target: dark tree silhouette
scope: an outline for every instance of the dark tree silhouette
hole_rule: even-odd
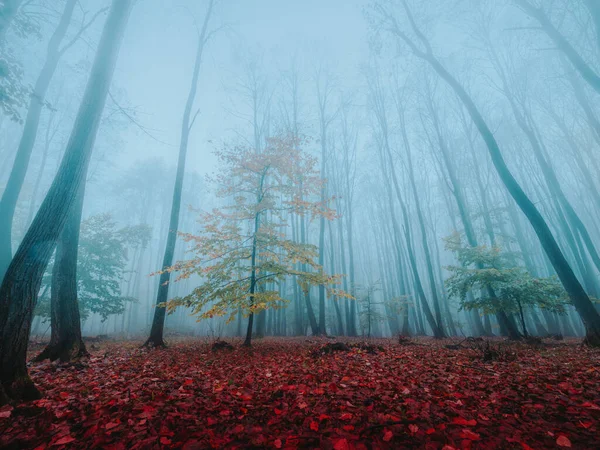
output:
[[[122,40],[134,0],[113,0],[109,15],[104,28],[83,98],[58,172],[41,206],[7,270],[0,289],[0,403],[10,400],[29,400],[39,397],[40,393],[28,376],[26,364],[26,353],[33,312],[45,269],[50,259],[58,238],[63,229],[81,186],[85,181],[85,173],[89,163]]]
[[[203,53],[205,45],[209,36],[208,29],[209,20],[216,0],[209,0],[208,9],[205,16],[202,28],[199,34],[195,62],[191,84],[184,111],[180,139],[180,144],[176,178],[174,187],[167,241],[162,266],[163,268],[170,267],[173,262],[178,228],[186,158],[190,132],[197,116],[192,117],[191,112],[196,97],[197,87]],[[170,272],[164,270],[160,276],[155,310],[150,334],[144,346],[153,347],[164,347],[164,326],[166,314],[165,308],[161,306],[168,300]]]

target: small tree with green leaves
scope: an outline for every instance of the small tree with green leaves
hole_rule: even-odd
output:
[[[380,307],[385,307],[385,302],[376,300],[376,292],[381,290],[379,283],[371,283],[364,287],[358,288],[359,293],[363,294],[358,298],[359,306],[359,319],[361,327],[363,331],[363,336],[366,332],[367,337],[371,337],[373,324],[376,323],[383,322],[387,317],[387,315],[381,311]]]
[[[451,274],[446,283],[450,294],[458,298],[461,303],[461,309],[479,309],[488,314],[496,313],[501,310],[507,313],[518,313],[525,338],[530,336],[526,327],[524,309],[537,307],[561,314],[565,313],[565,306],[568,302],[567,294],[557,277],[537,278],[532,276],[522,267],[517,265],[518,255],[508,252],[504,252],[498,247],[477,246],[479,247],[462,246],[460,239],[456,234],[446,239],[446,247],[455,253],[460,264],[447,267]],[[492,300],[487,294],[489,285],[498,297]],[[479,296],[466,297],[469,291],[480,292]]]
[[[231,322],[240,309],[249,319],[244,345],[251,345],[254,314],[269,308],[279,308],[288,303],[274,287],[287,278],[294,278],[304,291],[315,285],[325,285],[330,293],[339,297],[346,294],[332,287],[340,281],[338,276],[326,274],[317,263],[318,248],[313,245],[299,243],[287,237],[288,221],[291,214],[308,215],[312,218],[322,215],[333,220],[334,212],[321,202],[312,199],[318,198],[323,181],[316,169],[316,160],[301,150],[301,142],[293,137],[271,138],[261,152],[242,147],[226,148],[218,152],[219,170],[213,180],[218,187],[217,194],[228,205],[201,216],[202,229],[200,235],[182,234],[184,240],[191,244],[194,258],[176,263],[167,270],[180,272],[176,281],[196,275],[202,277],[202,283],[187,296],[173,299],[165,305],[170,313],[178,306],[192,307],[194,314],[202,318],[228,315]]]
[[[92,313],[99,314],[104,322],[110,315],[123,313],[126,301],[136,300],[122,295],[120,287],[127,260],[126,248],[136,245],[146,246],[151,236],[150,226],[144,225],[129,226],[117,230],[117,225],[110,214],[100,214],[91,217],[82,222],[77,261],[77,295],[79,302],[80,315],[84,319]],[[54,261],[50,261],[42,285],[42,292],[36,307],[36,314],[43,317],[50,317],[50,300],[46,294],[49,290]]]

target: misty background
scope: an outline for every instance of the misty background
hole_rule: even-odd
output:
[[[493,314],[465,312],[445,286],[449,266],[457,264],[456,254],[446,247],[448,238],[465,235],[465,213],[480,244],[513,253],[517,264],[539,278],[555,274],[532,229],[500,181],[483,142],[455,94],[390,31],[379,7],[390,11],[406,24],[399,1],[309,0],[301,2],[224,0],[217,2],[210,21],[211,34],[203,56],[193,113],[198,113],[191,130],[178,232],[199,233],[198,212],[222,205],[206,177],[217,169],[214,151],[229,145],[251,146],[291,130],[292,80],[297,80],[297,131],[309,139],[304,149],[325,161],[326,190],[339,217],[326,226],[324,241],[326,271],[346,275],[344,286],[357,300],[326,300],[327,334],[345,334],[349,320],[356,320],[360,335],[432,334],[415,284],[414,273],[419,273],[426,300],[438,295],[445,326],[453,334],[501,333]],[[592,120],[598,115],[597,95],[579,75],[538,25],[513,1],[410,1],[416,20],[431,41],[435,53],[469,91],[491,127],[512,172],[544,216],[590,298],[600,295],[599,272],[590,249],[569,217],[568,201],[596,246],[599,235],[598,135]],[[189,90],[198,36],[208,2],[192,1],[138,0],[124,38],[88,174],[82,223],[109,214],[113,230],[146,225],[147,243],[133,239],[123,245],[126,256],[117,281],[122,303],[115,314],[87,313],[82,320],[84,334],[145,335],[151,326],[158,285],[158,277],[167,237],[183,110]],[[57,171],[85,86],[103,25],[103,12],[62,56],[47,93],[37,138],[13,222],[12,249],[16,250]],[[9,29],[6,39],[23,70],[23,85],[33,85],[44,61],[46,47],[65,3],[31,0],[19,12],[34,21],[38,31],[22,36]],[[592,67],[598,70],[599,54],[594,25],[585,1],[558,0],[542,3],[555,24]],[[184,307],[167,317],[166,332],[229,337],[241,333],[241,323],[225,323],[225,317],[198,322]],[[581,336],[586,330],[570,304],[565,315],[549,314],[534,306],[528,309],[526,320],[535,334],[556,333]],[[267,311],[265,334],[295,335],[299,308],[302,331],[310,333],[302,302],[289,283],[282,295],[291,302],[284,310]],[[23,127],[21,120],[0,116],[0,194],[6,185]],[[110,2],[81,0],[76,8],[68,36]],[[193,277],[170,285],[169,297],[186,295],[203,280]],[[48,313],[39,307],[31,332],[38,336],[49,334]],[[519,121],[524,121],[540,143],[546,168],[544,172]],[[319,221],[308,222],[308,242],[319,244]],[[346,310],[343,330],[336,321],[332,302],[339,301]],[[187,244],[178,238],[174,260],[186,259]],[[49,302],[47,276],[38,303]],[[356,317],[349,319],[351,301],[356,302]],[[415,261],[411,263],[408,245],[414,247]],[[317,309],[317,287],[312,300]]]

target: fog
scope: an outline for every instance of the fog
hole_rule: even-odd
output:
[[[266,0],[121,0],[7,0],[0,3],[2,63],[0,86],[0,216],[2,237],[0,307],[3,364],[25,351],[15,335],[49,343],[51,359],[83,336],[147,339],[147,345],[160,345],[174,335],[250,338],[268,336],[340,335],[372,337],[409,336],[577,336],[600,342],[598,227],[600,196],[598,177],[600,136],[597,101],[600,90],[600,11],[594,0],[477,0],[309,0],[301,2]]]

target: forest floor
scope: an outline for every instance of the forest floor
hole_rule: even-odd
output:
[[[91,358],[73,365],[46,363],[30,365],[31,376],[44,393],[43,400],[0,408],[0,448],[18,449],[27,448],[145,449],[264,448],[383,449],[387,448],[466,449],[597,448],[600,444],[600,351],[584,348],[574,341],[545,341],[540,347],[491,340],[492,361],[483,362],[485,346],[482,342],[464,342],[456,349],[444,347],[455,342],[422,338],[400,343],[396,340],[369,341],[371,348],[358,345],[346,351],[333,351],[330,339],[291,338],[268,338],[255,341],[252,350],[233,342],[235,349],[212,351],[209,341],[173,340],[166,350],[142,350],[139,342],[107,342],[90,346]],[[362,341],[344,340],[355,345]]]

